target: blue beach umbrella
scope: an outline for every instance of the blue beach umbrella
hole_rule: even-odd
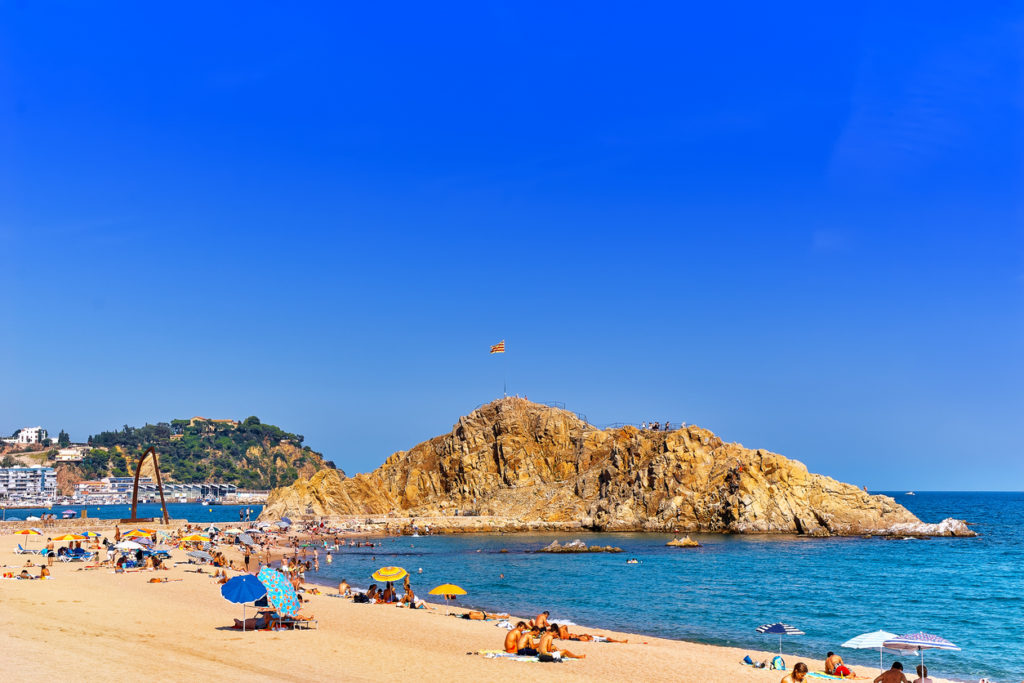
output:
[[[924,666],[923,652],[927,649],[936,649],[960,651],[962,649],[949,641],[936,635],[919,632],[918,633],[906,634],[884,641],[883,646],[890,649],[916,652],[920,657],[920,664]]]
[[[267,594],[267,588],[254,576],[246,574],[232,578],[221,586],[221,592],[223,597],[233,603],[241,603],[243,607],[243,632],[245,629],[245,605],[249,602],[254,602]]]
[[[297,595],[292,585],[284,574],[268,567],[263,567],[257,575],[258,580],[266,587],[268,600],[282,616],[293,616],[298,613],[300,606]]]
[[[282,517],[280,521],[284,522],[290,525],[292,524],[292,520],[290,518],[286,517]]]
[[[780,657],[782,653],[782,635],[806,635],[803,631],[784,623],[778,622],[776,623],[763,625],[757,628],[756,632],[764,634],[778,634],[780,643]]]

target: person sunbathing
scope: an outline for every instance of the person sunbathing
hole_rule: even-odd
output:
[[[40,575],[39,578],[44,580],[50,576],[50,571],[46,565],[41,565]]]
[[[244,621],[236,619],[234,619],[234,624],[232,628],[242,630],[256,630],[269,628],[271,621],[271,617],[265,613],[255,617],[249,618]]]
[[[532,627],[536,627],[540,629],[545,629],[548,625],[548,618],[550,615],[550,611],[544,611],[528,623]]]
[[[619,640],[606,636],[586,634],[576,634],[570,633],[568,627],[563,624],[558,626],[559,630],[559,638],[563,640],[572,640],[589,642],[590,641],[598,642],[621,643],[628,643],[628,640]]]
[[[538,654],[535,641],[540,635],[540,629],[536,627],[532,627],[527,630],[523,630],[521,635],[518,640],[516,654],[523,656],[534,656]]]
[[[518,642],[523,632],[527,627],[526,623],[520,620],[507,634],[504,641],[504,651],[507,653],[516,653],[518,649]]]
[[[339,594],[343,597],[350,597],[352,593],[351,588],[346,579],[342,579],[338,586],[338,590]]]
[[[842,677],[847,677],[852,675],[852,671],[845,665],[841,656],[829,650],[825,662],[825,674],[834,675]]]
[[[800,683],[805,680],[808,674],[808,668],[806,664],[802,662],[797,662],[794,666],[793,671],[782,679],[780,683]]]
[[[585,658],[585,655],[577,655],[565,649],[558,650],[553,647],[553,640],[559,637],[559,629],[557,624],[551,624],[547,630],[543,632],[537,648],[538,652],[538,656],[541,661],[552,661],[565,658],[578,659]]]
[[[903,666],[901,662],[895,661],[891,666],[890,670],[884,672],[875,678],[873,683],[910,683],[903,672]]]

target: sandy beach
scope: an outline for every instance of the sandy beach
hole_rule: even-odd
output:
[[[54,562],[50,580],[0,580],[0,648],[5,653],[3,680],[23,680],[31,677],[83,681],[135,680],[148,675],[164,680],[303,680],[328,678],[356,681],[402,680],[411,678],[428,681],[620,681],[625,673],[640,681],[769,682],[781,680],[782,672],[753,669],[740,663],[745,654],[762,661],[773,654],[595,630],[630,642],[626,644],[555,641],[587,658],[555,665],[491,659],[466,653],[500,649],[505,632],[492,621],[472,621],[446,616],[443,604],[423,610],[360,604],[322,594],[310,596],[302,611],[319,619],[319,629],[243,632],[229,628],[242,608],[223,599],[208,566],[205,574],[194,573],[197,567],[181,563],[166,571],[139,571],[117,574],[109,567],[85,569],[82,563]],[[0,536],[0,562],[6,571],[20,571],[29,556],[36,567],[30,573],[38,575],[42,558],[13,553],[23,536]],[[820,658],[800,657],[799,645],[786,653],[787,664],[805,660],[813,671],[821,668]],[[858,666],[853,670],[871,680],[878,670]],[[112,530],[99,525],[94,529],[112,537]],[[154,577],[173,580],[165,583],[148,583]],[[184,551],[175,551],[175,560],[184,559]],[[904,658],[910,674],[913,657]]]

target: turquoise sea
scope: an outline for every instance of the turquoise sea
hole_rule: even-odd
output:
[[[1024,670],[1024,493],[920,493],[908,497],[902,493],[889,493],[927,522],[937,522],[950,515],[976,523],[977,539],[902,540],[698,535],[702,549],[666,548],[667,534],[581,534],[586,543],[622,546],[623,554],[553,555],[528,553],[556,539],[573,540],[565,534],[440,536],[387,538],[381,548],[345,548],[310,579],[335,586],[342,577],[363,588],[370,583],[369,573],[383,565],[400,565],[411,571],[414,587],[421,595],[440,582],[455,582],[469,592],[458,604],[526,616],[550,609],[553,620],[679,639],[763,650],[779,646],[777,637],[755,634],[757,625],[784,620],[808,634],[784,639],[785,658],[821,661],[829,649],[839,652],[850,663],[878,667],[878,652],[847,650],[838,645],[857,634],[882,629],[898,633],[923,631],[944,637],[962,647],[962,652],[926,652],[925,661],[933,675],[960,680],[1022,681]],[[899,658],[911,671],[916,655],[886,655],[886,665]],[[625,564],[633,556],[642,564]]]

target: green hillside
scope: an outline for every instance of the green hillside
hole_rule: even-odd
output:
[[[256,416],[240,421],[198,419],[178,420],[135,428],[125,425],[122,430],[101,432],[89,438],[91,450],[78,467],[77,475],[87,480],[107,476],[128,476],[134,473],[134,465],[149,447],[155,447],[159,456],[162,475],[170,481],[185,483],[206,482],[235,484],[241,488],[265,489],[292,484],[299,476],[307,477],[321,469],[334,466],[318,453],[303,445],[304,436],[286,432],[275,425],[262,424]]]

